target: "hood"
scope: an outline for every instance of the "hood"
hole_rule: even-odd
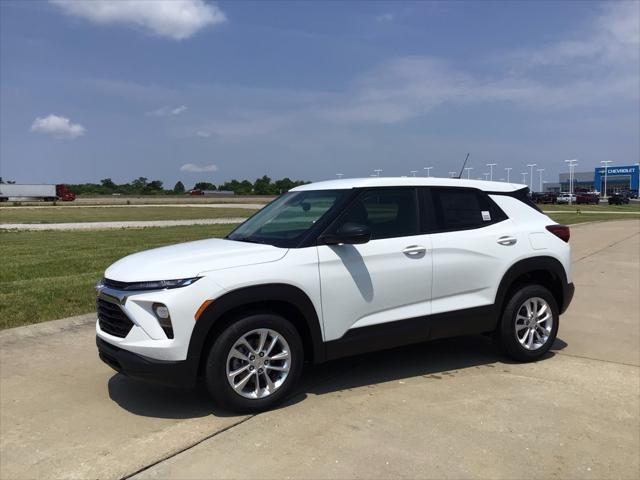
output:
[[[288,250],[267,245],[234,241],[223,239],[207,239],[153,249],[133,254],[123,258],[110,266],[105,273],[105,277],[115,281],[128,282],[148,281],[192,278],[203,272],[248,265],[276,261],[284,257]]]

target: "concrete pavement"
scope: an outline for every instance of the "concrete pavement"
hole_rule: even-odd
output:
[[[131,381],[111,371],[96,358],[92,316],[0,331],[0,478],[118,478],[136,473],[138,478],[383,478],[387,477],[506,478],[638,478],[640,471],[640,222],[624,221],[572,226],[576,296],[570,310],[562,317],[559,338],[550,357],[534,364],[513,364],[496,354],[487,338],[471,337],[422,344],[330,363],[306,371],[299,394],[281,409],[254,416],[231,416],[212,407],[203,393],[176,391]]]

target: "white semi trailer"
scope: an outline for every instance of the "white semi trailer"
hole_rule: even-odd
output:
[[[35,200],[52,201],[58,200],[71,201],[75,199],[75,195],[67,190],[64,185],[46,184],[22,184],[0,183],[0,201],[31,201]]]

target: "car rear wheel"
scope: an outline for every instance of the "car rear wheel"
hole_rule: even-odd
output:
[[[295,386],[302,370],[303,354],[302,342],[296,328],[283,317],[272,314],[253,314],[238,319],[223,331],[213,344],[207,359],[205,371],[205,380],[208,391],[217,403],[230,410],[243,412],[267,410],[287,397]]]
[[[544,356],[554,343],[557,334],[559,323],[559,311],[555,299],[549,290],[539,285],[525,285],[516,290],[505,306],[497,334],[500,345],[508,356],[519,361],[534,361]]]

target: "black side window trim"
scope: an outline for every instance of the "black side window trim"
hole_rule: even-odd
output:
[[[346,204],[341,205],[340,211],[324,230],[318,235],[316,235],[316,239],[326,233],[333,233],[338,226],[338,224],[343,214],[360,196],[370,192],[406,190],[412,190],[414,194],[414,199],[416,210],[416,221],[417,229],[414,234],[373,239],[370,241],[385,240],[395,238],[401,238],[426,234],[423,230],[422,213],[422,202],[420,196],[419,187],[413,186],[389,186],[387,187],[373,187],[359,188],[353,189],[354,193]]]
[[[482,190],[470,187],[439,187],[421,187],[424,191],[423,196],[425,205],[429,209],[425,208],[426,220],[423,218],[423,222],[428,229],[425,233],[431,234],[473,230],[484,228],[508,220],[506,213],[490,198],[489,193]],[[455,189],[475,191],[477,195],[483,197],[489,205],[491,210],[492,220],[478,225],[465,227],[445,228],[442,225],[442,218],[432,194],[436,190],[451,190]]]

